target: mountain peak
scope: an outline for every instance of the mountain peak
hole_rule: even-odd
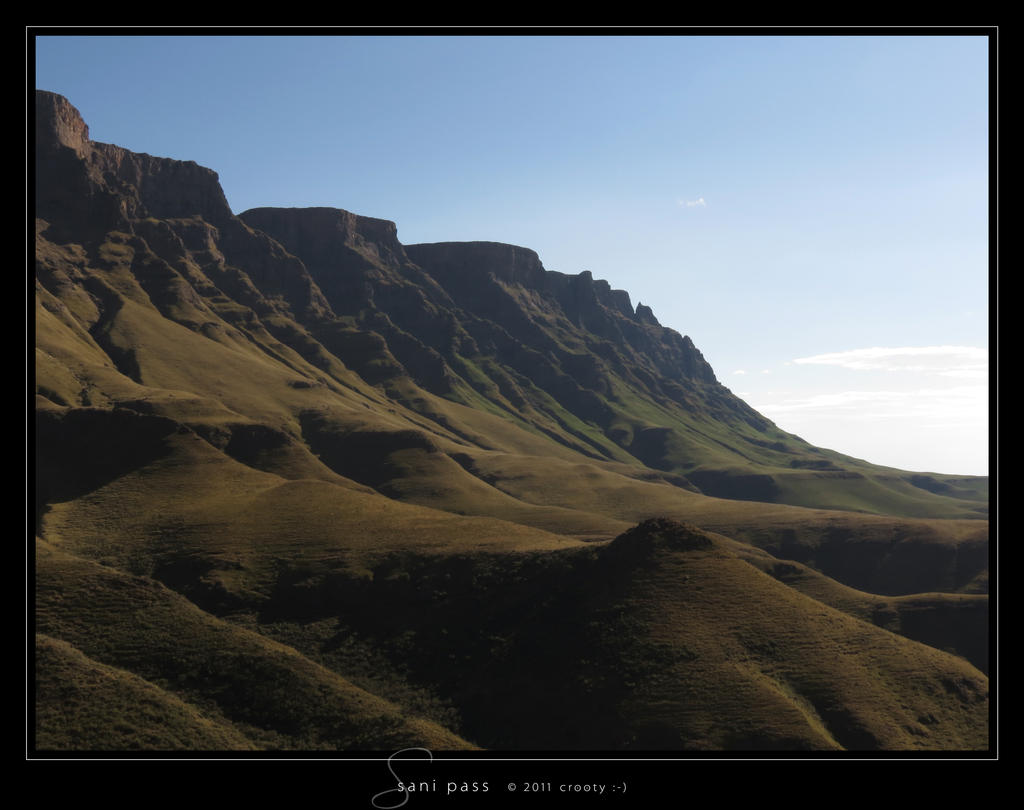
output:
[[[406,249],[412,259],[422,266],[428,264],[446,278],[473,285],[481,278],[489,276],[507,285],[518,285],[528,289],[539,290],[544,289],[546,272],[536,251],[518,245],[489,241],[470,241],[466,242],[444,242],[407,245]]]
[[[352,245],[355,240],[365,246],[374,245],[376,252],[383,248],[392,255],[402,254],[402,248],[397,238],[397,227],[394,221],[356,214],[336,207],[259,207],[243,211],[238,217],[248,224],[271,235],[308,263],[314,254],[335,249],[344,245]]]
[[[80,156],[84,156],[90,148],[89,129],[78,110],[64,96],[48,91],[36,90],[36,139],[37,147],[50,151],[62,146],[71,149]]]
[[[105,216],[95,216],[99,224],[112,228],[118,216],[170,218],[200,216],[218,226],[233,217],[216,172],[191,161],[183,161],[131,151],[122,147],[90,140],[89,130],[80,113],[65,97],[48,91],[36,90],[36,109],[37,182],[39,186],[56,192],[55,197],[60,199],[65,193],[54,188],[54,181],[63,176],[65,183],[71,175],[89,189],[88,194],[96,199]],[[65,149],[74,154],[61,153]]]
[[[660,323],[654,315],[652,308],[638,301],[635,316],[636,320],[641,323],[656,326],[660,326]]]

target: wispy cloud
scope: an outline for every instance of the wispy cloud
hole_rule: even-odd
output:
[[[806,415],[821,414],[831,419],[846,418],[860,422],[892,419],[903,420],[953,420],[960,424],[965,422],[982,423],[987,422],[988,387],[984,385],[966,385],[944,388],[921,388],[914,390],[845,391],[779,399],[774,401],[751,402],[752,406],[772,418],[799,413]]]
[[[687,200],[679,199],[677,202],[679,206],[691,208],[696,207],[702,207],[706,208],[707,204],[704,198],[702,196],[695,200]]]
[[[955,473],[988,474],[988,385],[981,384],[942,387],[939,377],[917,378],[935,380],[936,386],[917,386],[910,390],[847,390],[835,392],[802,393],[796,392],[757,393],[747,400],[755,409],[783,428],[821,447],[829,447],[845,454],[901,469]]]
[[[747,374],[746,370],[742,369],[738,369],[731,372],[735,375],[743,375]]]
[[[795,359],[793,363],[837,366],[855,370],[875,370],[925,373],[967,379],[984,379],[988,374],[988,352],[986,348],[963,346],[927,346],[923,347],[875,347],[824,354]]]

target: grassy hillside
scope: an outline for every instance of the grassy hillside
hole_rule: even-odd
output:
[[[404,715],[398,707],[357,687],[290,648],[261,635],[216,619],[152,579],[130,575],[65,553],[39,541],[36,557],[36,625],[45,637],[37,651],[37,739],[40,748],[91,750],[103,748],[226,748],[367,750],[413,746],[453,750],[471,746],[433,723]],[[93,702],[104,696],[119,699],[114,713]]]
[[[751,554],[748,549],[737,548],[737,553],[752,564],[798,591],[832,607],[891,631],[965,658],[980,670],[987,673],[989,669],[989,594],[921,593],[890,597],[870,593],[845,586],[809,567],[793,561],[782,562],[768,554]]]
[[[182,751],[220,751],[253,750],[257,746],[228,722],[207,716],[199,709],[132,673],[96,662],[68,643],[37,633],[35,648],[35,717],[36,747],[42,751],[138,751],[143,750]]]
[[[822,450],[780,430],[722,386],[693,343],[599,279],[548,272],[531,250],[492,242],[402,246],[391,223],[332,209],[258,209],[235,218],[209,169],[90,142],[67,100],[43,92],[37,97],[35,381],[36,744],[40,750],[393,750],[405,746],[553,750],[981,750],[987,742],[988,479],[903,472]]]
[[[967,750],[987,747],[987,677],[967,662],[828,607],[762,573],[705,532],[665,521],[650,521],[605,545],[512,556],[483,553],[428,558],[402,553],[378,564],[370,581],[343,580],[312,592],[299,583],[278,593],[264,630],[316,652],[337,648],[337,638],[358,637],[406,667],[413,682],[428,686],[460,711],[462,733],[487,748],[607,750],[928,749]]]

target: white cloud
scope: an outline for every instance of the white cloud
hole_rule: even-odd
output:
[[[707,207],[707,203],[702,196],[695,200],[686,200],[680,199],[677,201],[678,205],[691,208],[694,207]]]
[[[796,413],[825,416],[831,419],[853,419],[859,422],[889,419],[953,419],[958,421],[987,422],[988,387],[983,385],[965,385],[946,388],[933,388],[899,391],[884,390],[868,391],[847,391],[817,394],[768,402],[751,403],[752,407],[768,416]]]
[[[988,349],[975,346],[921,346],[873,347],[807,356],[792,360],[792,366],[772,365],[772,380],[783,378],[774,392],[758,391],[745,398],[750,405],[783,428],[818,446],[827,447],[869,461],[908,470],[984,474],[987,464],[989,418]],[[752,371],[749,380],[769,381]]]
[[[758,411],[785,429],[820,447],[826,447],[871,462],[908,470],[925,470],[958,474],[987,474],[988,422],[988,385],[966,384],[946,388],[921,386],[908,390],[848,390],[836,392],[799,394],[780,392],[776,395],[760,393],[746,400]]]
[[[923,347],[876,347],[824,354],[795,359],[793,363],[837,366],[855,370],[875,370],[928,373],[960,378],[983,379],[988,375],[988,352],[986,348],[963,346],[927,346]]]
[[[950,369],[938,372],[941,376],[967,379],[984,380],[988,380],[988,369],[986,363],[985,367],[972,368]]]
[[[745,375],[747,372],[743,369],[738,369],[732,372],[735,375]]]

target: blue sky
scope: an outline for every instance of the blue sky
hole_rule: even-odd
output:
[[[490,239],[531,247],[551,271],[590,272],[652,307],[662,323],[692,337],[722,382],[778,424],[816,444],[903,469],[972,474],[987,473],[988,220],[989,182],[988,39],[982,36],[615,36],[37,37],[36,87],[64,94],[81,112],[94,139],[153,154],[192,160],[216,170],[235,213],[257,206],[332,206],[396,221],[402,243]]]

